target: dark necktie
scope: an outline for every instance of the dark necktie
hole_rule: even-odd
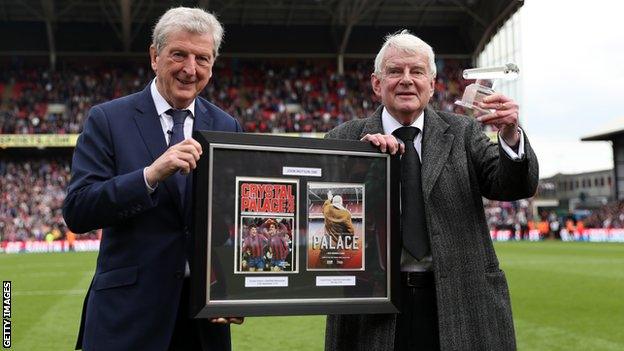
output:
[[[414,145],[414,140],[420,130],[414,127],[402,127],[392,132],[395,136],[403,141],[405,145],[405,151],[401,158],[401,230],[403,246],[413,257],[419,260],[428,255],[430,250],[430,246],[426,223],[424,203],[421,178],[421,163],[417,152]]]
[[[188,110],[169,109],[167,112],[168,115],[172,116],[174,124],[170,134],[169,148],[170,147],[181,142],[185,139],[184,136],[184,123],[186,118],[191,112]],[[177,185],[180,192],[180,196],[182,204],[184,204],[185,191],[186,183],[186,176],[182,175],[179,171],[173,175],[175,179]]]

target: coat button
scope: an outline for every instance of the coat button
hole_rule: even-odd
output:
[[[183,271],[181,271],[179,270],[175,272],[174,275],[176,279],[181,279],[185,276],[184,275]]]

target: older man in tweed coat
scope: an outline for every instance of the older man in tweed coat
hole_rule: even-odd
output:
[[[406,31],[388,36],[375,61],[375,71],[371,79],[374,92],[381,97],[383,105],[370,117],[347,122],[328,133],[327,138],[356,139],[371,142],[385,152],[404,152],[405,145],[392,136],[392,132],[406,125],[420,129],[413,143],[422,163],[422,192],[424,200],[424,214],[430,247],[429,254],[420,260],[413,258],[404,248],[401,259],[402,280],[401,285],[402,305],[400,314],[328,316],[326,335],[326,350],[512,350],[516,348],[509,294],[505,275],[501,270],[490,238],[482,203],[482,196],[490,199],[511,201],[532,196],[536,189],[538,178],[538,162],[525,134],[518,127],[518,105],[512,100],[500,94],[488,96],[480,106],[495,112],[475,119],[431,109],[428,104],[434,90],[435,68],[433,51],[430,46]],[[481,123],[496,125],[499,129],[499,144],[493,143],[482,132]]]

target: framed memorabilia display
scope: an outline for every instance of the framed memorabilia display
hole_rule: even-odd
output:
[[[324,314],[367,313],[397,313],[400,242],[392,233],[398,230],[399,163],[397,157],[382,153],[366,142],[202,131],[194,134],[194,138],[202,145],[203,153],[193,176],[194,239],[191,266],[191,314],[196,317]]]

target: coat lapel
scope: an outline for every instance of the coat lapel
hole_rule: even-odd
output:
[[[435,183],[448,158],[454,139],[454,135],[446,132],[449,126],[434,110],[428,107],[425,111],[425,115],[422,148],[422,177],[423,195],[426,200],[432,190]]]
[[[422,149],[423,155],[421,156],[422,162],[422,179],[424,198],[427,199],[432,190],[435,183],[448,158],[454,138],[453,134],[445,133],[450,126],[432,109],[428,106],[425,111],[424,130]],[[383,106],[380,106],[366,121],[361,133],[360,139],[367,134],[384,133],[381,117]]]
[[[377,109],[368,119],[367,117],[365,124],[359,137],[359,140],[367,134],[371,134],[384,133],[383,128],[381,116],[382,115],[383,105],[380,105]]]
[[[150,90],[150,84],[140,93],[140,97],[136,106],[137,113],[133,116],[142,139],[146,146],[152,158],[149,160],[149,164],[162,155],[167,148],[166,141]],[[173,177],[169,177],[163,182],[165,187],[173,199],[176,206],[181,216],[183,212],[180,195],[177,186]]]

